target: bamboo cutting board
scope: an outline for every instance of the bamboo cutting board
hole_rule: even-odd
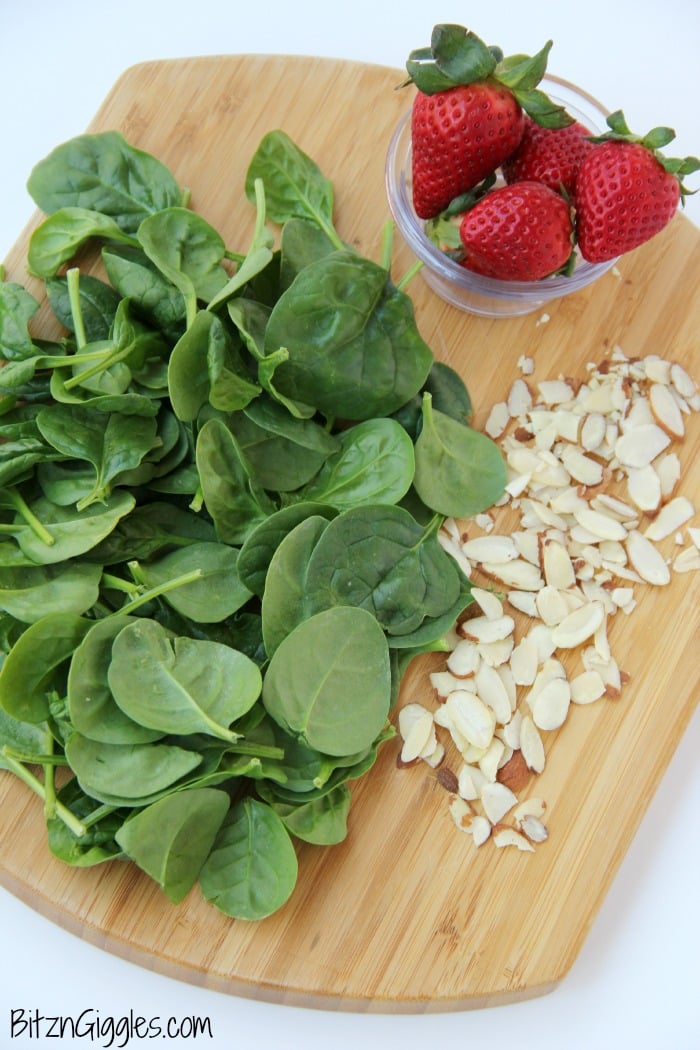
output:
[[[646,588],[633,615],[616,617],[610,633],[614,653],[631,678],[621,700],[573,710],[564,729],[548,737],[548,765],[533,791],[548,800],[550,839],[532,854],[475,846],[451,824],[445,792],[428,766],[396,769],[397,741],[385,747],[373,771],[354,787],[349,839],[333,848],[301,847],[299,887],[283,911],[258,924],[230,921],[201,900],[197,888],[176,908],[132,865],[117,863],[88,871],[68,868],[51,857],[45,843],[40,803],[11,775],[0,773],[0,882],[47,917],[102,948],[164,974],[229,993],[289,1004],[366,1011],[422,1012],[494,1005],[550,992],[569,970],[695,706],[698,688],[698,572],[660,588]],[[149,63],[130,68],[113,88],[88,130],[120,129],[133,144],[157,154],[192,191],[193,207],[222,232],[229,248],[245,250],[255,218],[243,194],[244,172],[264,132],[281,127],[314,159],[335,185],[339,234],[378,260],[382,225],[389,216],[383,188],[384,156],[392,129],[409,103],[409,94],[393,90],[403,74],[383,67],[304,57],[229,56]],[[463,373],[475,404],[475,425],[482,426],[492,403],[505,397],[524,353],[536,359],[535,379],[580,375],[619,343],[629,356],[660,353],[700,373],[700,233],[679,216],[655,241],[625,259],[595,286],[547,307],[548,323],[536,315],[496,321],[469,316],[439,301],[419,277],[410,287],[420,329],[437,356]],[[681,451],[684,494],[700,499],[700,417],[694,416]],[[428,673],[436,658],[414,660],[399,701],[430,701]],[[25,281],[26,230],[7,261],[8,279]],[[393,273],[397,279],[413,260],[398,242]]]

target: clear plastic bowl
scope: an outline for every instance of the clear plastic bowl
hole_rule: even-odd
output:
[[[460,309],[486,317],[502,317],[523,315],[540,309],[552,300],[571,294],[591,284],[613,267],[616,259],[597,264],[588,263],[579,256],[573,273],[569,276],[552,276],[536,282],[502,281],[474,273],[459,265],[438,249],[425,235],[422,220],[418,218],[413,208],[411,178],[411,114],[410,109],[401,119],[391,139],[386,159],[385,180],[390,209],[396,225],[407,244],[423,265],[421,272],[428,285],[443,299]],[[570,115],[594,132],[605,132],[607,111],[601,104],[578,88],[556,77],[548,76],[543,79],[541,86],[553,100],[565,106]]]

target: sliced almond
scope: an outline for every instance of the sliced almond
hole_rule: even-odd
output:
[[[574,512],[574,516],[578,524],[592,536],[597,539],[622,540],[627,536],[625,526],[616,518],[606,513],[588,507],[584,507]]]
[[[471,831],[473,840],[476,847],[483,845],[490,837],[492,830],[492,826],[486,817],[479,815],[475,815],[471,822]]]
[[[685,548],[677,554],[672,563],[672,567],[675,572],[682,573],[693,571],[700,569],[700,550],[694,545]]]
[[[697,386],[695,382],[681,365],[677,363],[672,363],[670,371],[670,380],[674,388],[683,398],[688,399],[693,398],[697,392]]]
[[[446,662],[448,671],[454,678],[461,680],[473,677],[479,665],[481,659],[476,642],[469,638],[461,638],[449,655]]]
[[[564,543],[555,541],[545,542],[543,553],[543,573],[546,584],[561,590],[574,586],[576,581],[575,573],[569,553]]]
[[[478,605],[484,615],[493,620],[497,619],[503,615],[503,608],[502,603],[498,595],[493,592],[477,587],[472,587],[471,596]]]
[[[562,460],[568,472],[573,479],[586,486],[598,486],[603,480],[603,467],[600,462],[572,445],[562,450]]]
[[[508,425],[509,419],[508,405],[504,402],[499,402],[493,406],[486,421],[484,428],[487,435],[493,439],[496,439],[502,435]]]
[[[629,497],[640,510],[647,512],[656,511],[661,503],[662,495],[661,478],[653,465],[647,463],[646,467],[630,468],[627,474],[627,488]]]
[[[626,540],[626,547],[629,560],[632,566],[642,579],[655,586],[662,586],[669,583],[671,577],[669,568],[661,553],[647,537],[637,530],[630,530]]]
[[[501,583],[505,588],[527,591],[537,591],[544,583],[538,567],[518,557],[515,561],[497,563],[486,561],[481,563],[480,567],[483,574],[489,578]]]
[[[493,642],[507,638],[514,632],[514,620],[509,615],[502,615],[496,619],[491,619],[486,616],[479,616],[464,620],[460,626],[460,633],[466,638],[478,642]]]
[[[545,769],[545,752],[541,736],[531,716],[525,715],[522,720],[520,731],[520,742],[521,752],[529,769],[533,772],[539,774]]]
[[[648,392],[650,408],[656,422],[670,438],[679,440],[683,438],[685,433],[685,425],[680,408],[672,390],[666,385],[659,383],[653,383]]]
[[[561,727],[566,720],[571,700],[571,692],[569,683],[566,678],[553,678],[538,691],[532,704],[532,719],[539,730],[552,731]]]
[[[547,809],[547,805],[544,799],[540,797],[531,797],[519,803],[511,813],[516,825],[520,825],[526,817],[531,816],[541,821],[543,821]]]
[[[536,596],[536,592],[528,591],[519,591],[509,591],[507,595],[507,599],[510,605],[517,610],[533,618],[537,616]]]
[[[603,606],[600,602],[592,601],[571,613],[552,629],[552,639],[556,647],[564,649],[574,648],[589,639],[599,628],[605,617],[605,611]]]
[[[488,748],[492,740],[495,728],[495,717],[491,709],[474,693],[463,690],[458,690],[449,694],[445,702],[445,706],[452,724],[457,730],[469,743],[478,748]]]
[[[592,669],[580,673],[571,680],[570,684],[571,702],[581,705],[592,703],[605,695],[605,683],[599,671]]]
[[[692,503],[685,496],[679,496],[672,499],[662,507],[659,513],[644,531],[644,535],[649,539],[655,541],[661,540],[677,531],[693,517],[695,509]]]
[[[482,663],[488,665],[490,668],[497,669],[506,664],[510,657],[514,646],[514,639],[512,634],[504,639],[499,639],[489,642],[483,642],[479,643],[478,648]]]
[[[654,423],[648,423],[633,427],[620,436],[615,445],[615,453],[619,462],[626,467],[643,467],[652,462],[669,445],[671,438],[661,427]]]
[[[504,724],[510,720],[512,712],[510,699],[504,683],[497,671],[486,663],[482,662],[475,676],[474,683],[478,697],[493,711],[497,723]]]
[[[531,814],[527,814],[519,821],[519,826],[522,831],[529,840],[534,843],[540,843],[546,841],[548,837],[548,830],[541,820]]]
[[[476,537],[463,543],[462,548],[463,553],[470,561],[496,563],[509,562],[517,559],[520,554],[511,536],[491,534],[486,536]]]
[[[462,687],[462,683],[459,677],[454,675],[448,671],[439,671],[430,673],[429,678],[431,685],[439,699],[445,699],[450,692]]]
[[[498,824],[502,819],[518,802],[517,797],[512,790],[499,781],[486,783],[483,787],[480,798],[485,814],[493,825]]]
[[[460,831],[471,833],[472,827],[472,822],[476,815],[473,809],[465,799],[456,795],[451,798],[449,806],[449,811],[455,825]]]
[[[569,401],[574,397],[574,392],[571,386],[564,380],[544,380],[537,384],[538,393],[542,402],[546,405],[552,405],[561,404]]]
[[[510,665],[514,680],[516,685],[527,686],[532,685],[536,676],[540,661],[536,640],[528,634],[516,645],[511,656]]]
[[[580,442],[585,451],[592,452],[598,450],[603,443],[606,433],[606,421],[604,415],[599,412],[588,412],[584,418],[580,430]]]
[[[487,781],[486,777],[482,770],[476,765],[464,763],[461,767],[458,776],[458,792],[461,797],[469,801],[473,801],[479,799],[483,788]]]
[[[424,752],[428,755],[435,747],[437,742],[434,736],[434,726],[433,717],[430,711],[418,703],[411,703],[404,706],[399,713],[399,732],[404,742],[401,752],[401,761],[405,763],[411,763]]]
[[[538,613],[543,622],[549,626],[553,626],[561,622],[570,612],[569,606],[562,591],[555,587],[546,585],[537,592],[536,603]]]
[[[507,400],[507,405],[509,413],[512,418],[519,418],[525,415],[532,406],[532,395],[526,380],[519,378],[513,382]]]
[[[514,847],[522,851],[534,851],[534,846],[527,837],[512,827],[502,825],[494,827],[492,835],[494,845],[499,848]]]

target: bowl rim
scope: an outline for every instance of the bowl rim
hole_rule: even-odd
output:
[[[482,275],[461,266],[438,248],[427,238],[414,211],[405,162],[409,160],[411,151],[410,132],[411,106],[400,117],[392,134],[387,151],[385,167],[385,187],[391,212],[400,232],[415,255],[443,281],[447,281],[466,293],[473,293],[495,299],[543,301],[553,299],[585,287],[611,269],[618,260],[618,256],[600,263],[590,263],[580,257],[575,270],[571,275],[554,275],[535,281],[503,280]],[[576,100],[593,107],[603,119],[611,112],[592,95],[568,81],[555,75],[546,74],[542,81],[575,96],[571,101],[559,98],[552,92],[554,99],[576,110]],[[404,156],[398,156],[404,146]]]

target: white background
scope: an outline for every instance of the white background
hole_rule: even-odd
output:
[[[71,0],[0,0],[0,75],[2,138],[0,169],[0,258],[4,257],[34,210],[24,187],[31,166],[62,140],[81,132],[124,69],[140,61],[202,54],[255,53],[311,54],[360,60],[402,68],[409,50],[428,43],[433,23],[473,21],[470,28],[508,53],[536,51],[549,38],[555,40],[548,70],[584,87],[611,109],[622,108],[636,132],[665,123],[678,133],[669,155],[699,154],[700,8],[696,0],[588,0],[584,3],[523,4],[522,0],[476,5],[375,0],[340,3],[282,0],[252,3],[239,0],[122,0],[108,4]],[[0,889],[0,1047],[57,1045],[8,1037],[10,1009],[21,1007],[72,1016],[89,1007],[108,1017],[133,1012],[162,1018],[196,1014],[210,1017],[214,1039],[160,1041],[158,1045],[227,1048],[239,1045],[296,1048],[327,1044],[341,1050],[359,1045],[412,1048],[471,1046],[550,1050],[693,1050],[700,1046],[700,1003],[697,941],[700,934],[700,765],[700,719],[696,713],[569,975],[553,994],[530,1002],[475,1012],[422,1016],[361,1016],[276,1006],[205,991],[127,963],[68,934]],[[700,226],[700,194],[690,200],[685,213]],[[99,1046],[86,1038],[66,1045]],[[687,180],[700,188],[700,175]]]

